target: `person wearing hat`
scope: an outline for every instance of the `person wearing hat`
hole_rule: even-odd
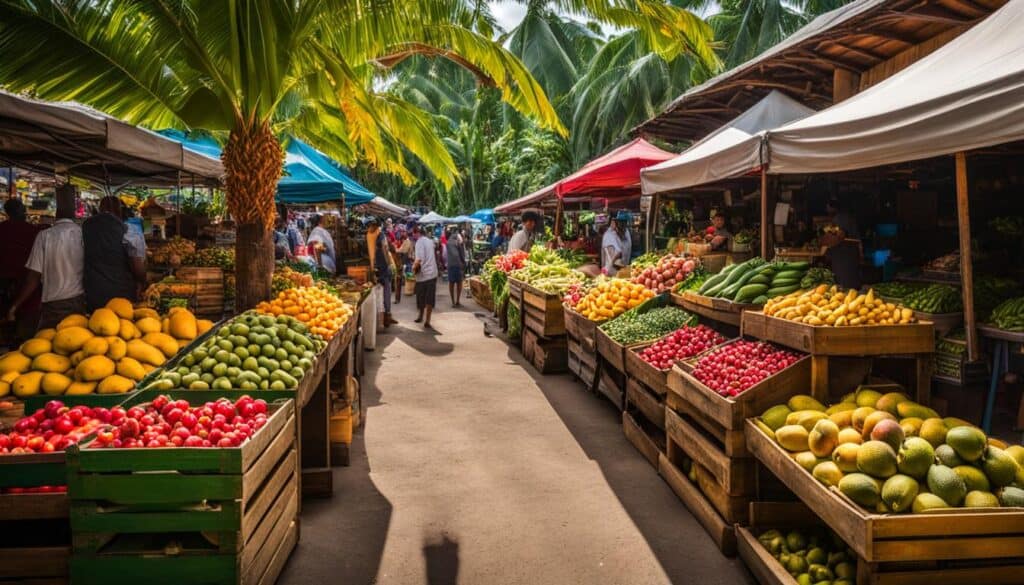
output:
[[[705,237],[706,242],[710,244],[712,251],[728,251],[730,242],[733,236],[726,227],[726,218],[723,212],[717,209],[712,211],[711,217],[712,225],[706,230]]]
[[[541,221],[540,215],[533,211],[528,211],[522,214],[522,224],[520,230],[515,233],[509,242],[508,251],[519,250],[529,252],[532,247],[536,232],[537,226]]]

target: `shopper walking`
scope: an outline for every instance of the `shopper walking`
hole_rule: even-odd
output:
[[[85,314],[86,310],[85,290],[83,285],[84,253],[82,230],[74,221],[76,205],[74,187],[66,184],[57,189],[56,223],[37,235],[26,265],[28,271],[24,285],[8,311],[8,320],[15,320],[19,307],[23,305],[41,283],[42,287],[39,329],[52,328],[64,318],[73,313]]]
[[[391,297],[394,272],[391,261],[390,247],[386,234],[381,230],[379,222],[376,218],[371,218],[368,223],[367,238],[370,261],[376,280],[383,288],[383,305],[384,313],[383,328],[399,322],[392,317],[391,305],[392,301]]]
[[[432,329],[430,322],[432,312],[436,302],[436,287],[438,275],[438,269],[435,254],[435,245],[433,241],[420,225],[413,227],[413,237],[415,241],[415,260],[413,266],[413,271],[416,279],[415,292],[417,304],[418,316],[415,322],[422,322],[425,329]]]
[[[457,307],[461,306],[461,298],[466,262],[465,248],[458,227],[452,227],[446,245],[447,274],[449,291],[452,306]]]

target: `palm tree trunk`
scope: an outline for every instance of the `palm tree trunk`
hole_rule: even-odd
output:
[[[236,223],[236,310],[241,311],[250,309],[260,302],[270,298],[272,291],[271,283],[274,264],[272,233],[275,215],[274,201],[277,184],[282,172],[283,154],[280,144],[267,123],[248,124],[239,120],[232,131],[222,156],[226,176],[225,180],[228,208]]]

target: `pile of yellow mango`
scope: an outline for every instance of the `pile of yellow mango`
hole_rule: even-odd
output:
[[[11,393],[21,398],[43,393],[47,395],[66,395],[122,393],[129,391],[148,373],[165,362],[193,339],[213,327],[212,321],[198,319],[187,309],[175,307],[164,318],[150,308],[134,308],[131,302],[122,298],[114,298],[104,307],[88,315],[74,314],[67,317],[54,328],[40,330],[17,350],[0,356],[0,397]]]
[[[655,293],[641,284],[635,283],[622,279],[611,279],[594,286],[577,304],[574,309],[588,319],[594,321],[604,321],[615,317],[653,297]]]
[[[783,319],[819,326],[854,326],[892,324],[908,324],[914,322],[913,311],[901,305],[885,301],[875,296],[873,289],[862,294],[853,289],[845,291],[834,285],[830,287],[823,284],[812,290],[803,290],[768,300],[763,310],[764,314]]]

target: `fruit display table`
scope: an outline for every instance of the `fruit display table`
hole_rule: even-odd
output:
[[[727,300],[708,297],[700,295],[692,291],[686,291],[681,294],[677,293],[672,294],[673,303],[708,320],[729,326],[735,329],[725,332],[731,335],[738,332],[741,322],[741,316],[744,311],[751,310],[759,310],[763,306],[747,303],[737,303]]]

